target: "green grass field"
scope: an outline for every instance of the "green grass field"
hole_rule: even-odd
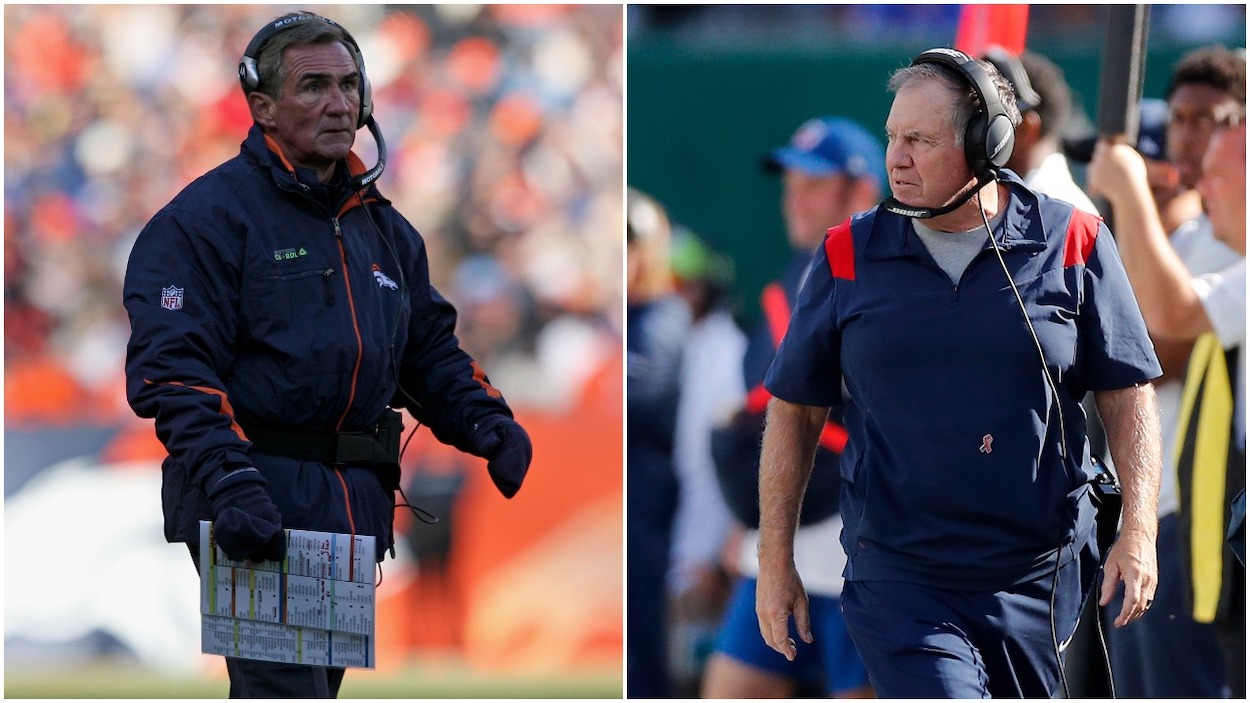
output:
[[[522,674],[484,673],[453,664],[424,665],[417,662],[398,673],[349,670],[340,691],[339,698],[451,698],[514,699],[537,698],[621,698],[623,689],[620,669],[578,672],[574,674]],[[4,698],[47,698],[70,699],[97,698],[184,699],[227,698],[228,683],[224,678],[204,677],[175,677],[143,669],[130,662],[115,663],[103,662],[76,666],[63,671],[42,666],[38,669],[24,670],[6,667],[4,671]]]

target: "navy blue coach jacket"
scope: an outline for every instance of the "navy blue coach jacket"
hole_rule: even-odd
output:
[[[372,185],[359,193],[347,186],[348,174],[365,170],[354,154],[339,166],[339,187],[319,185],[313,173],[294,168],[255,125],[239,155],[194,181],[152,218],[136,240],[125,277],[124,298],[132,329],[126,364],[128,400],[138,416],[155,419],[156,432],[170,454],[162,467],[166,539],[198,543],[198,520],[212,518],[203,490],[232,469],[253,465],[262,472],[286,527],[376,535],[379,560],[390,543],[393,494],[368,467],[339,467],[255,453],[246,433],[249,427],[310,432],[362,431],[373,428],[388,406],[406,408],[441,441],[471,453],[473,425],[490,414],[512,415],[505,401],[454,336],[456,310],[430,285],[427,254],[421,236]]]

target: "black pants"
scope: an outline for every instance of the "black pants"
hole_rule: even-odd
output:
[[[270,662],[230,657],[225,657],[230,684],[229,698],[336,698],[345,672],[344,668]],[[198,546],[187,544],[197,571],[199,574],[199,559]]]
[[[269,662],[225,657],[230,681],[229,698],[336,698],[345,672],[343,668]]]

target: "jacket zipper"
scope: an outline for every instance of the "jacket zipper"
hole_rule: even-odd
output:
[[[335,216],[331,218],[343,268],[343,274],[353,331],[357,344],[357,353],[351,379],[348,398],[344,410],[334,428],[339,432],[353,404],[363,355],[363,342],[352,291],[345,244],[339,218]],[[355,528],[349,489],[341,467],[335,466],[334,471],[342,486],[345,506],[351,537],[349,545],[349,581],[354,581],[355,545]]]
[[[353,404],[360,370],[363,358],[363,341],[353,295],[347,263],[347,253],[338,216],[331,218],[334,228],[341,261],[343,265],[343,274],[353,331],[357,345],[357,352],[350,382],[349,395],[344,409],[335,426],[335,431],[340,431]]]

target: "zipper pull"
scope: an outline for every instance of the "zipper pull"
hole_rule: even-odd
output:
[[[327,268],[322,274],[325,284],[327,305],[333,308],[334,304],[333,287],[331,282],[331,278],[334,273],[334,268]]]

